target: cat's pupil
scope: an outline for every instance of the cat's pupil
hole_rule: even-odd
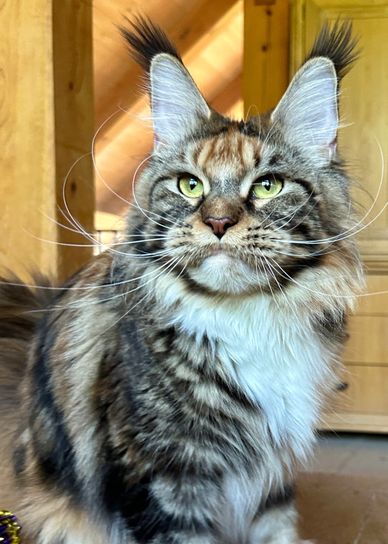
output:
[[[266,179],[261,182],[262,186],[268,191],[270,191],[272,184],[270,180]]]
[[[196,180],[191,178],[189,184],[191,192],[192,191],[194,190],[197,185],[197,181]]]

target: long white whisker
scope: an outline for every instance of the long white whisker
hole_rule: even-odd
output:
[[[116,282],[105,284],[91,284],[83,286],[59,286],[45,285],[22,283],[19,282],[3,281],[0,280],[0,285],[8,285],[20,287],[20,286],[25,287],[31,289],[36,289],[52,291],[58,292],[65,291],[87,291],[106,288],[111,288],[122,285],[128,284],[141,279],[145,277],[154,273],[155,271],[153,270],[149,272],[146,272],[139,276],[125,280],[121,280]],[[164,255],[154,260],[154,263],[164,259],[165,257]],[[41,311],[40,309],[35,311]]]
[[[318,240],[289,240],[285,241],[279,240],[279,242],[283,242],[291,244],[306,245],[311,245],[328,243],[331,244],[357,235],[368,227],[372,224],[378,219],[388,206],[388,201],[383,207],[376,215],[372,220],[365,224],[359,229],[353,232],[348,232],[352,229],[349,229],[338,235],[329,238]],[[343,236],[344,233],[349,233],[345,236]]]
[[[153,276],[147,282],[127,291],[110,296],[106,298],[95,300],[94,299],[90,300],[85,299],[81,301],[72,301],[67,304],[63,305],[55,305],[50,308],[41,310],[33,310],[27,313],[51,311],[60,310],[67,309],[65,310],[83,308],[81,307],[94,305],[114,300],[118,298],[127,296],[127,295],[137,291],[155,279]],[[158,274],[156,277],[164,273],[165,269],[168,268],[172,261],[168,261],[168,262],[162,265],[155,270],[150,271],[148,275],[152,276],[153,275]],[[133,279],[126,281],[127,284],[130,281],[136,281]],[[137,279],[142,279],[143,275]],[[179,258],[177,257],[173,261]],[[96,286],[97,288],[101,286]],[[118,285],[119,283],[115,284]]]
[[[315,289],[311,289],[305,285],[302,284],[289,275],[280,264],[276,262],[273,258],[269,257],[275,266],[276,266],[280,269],[280,273],[284,278],[289,280],[303,289],[315,294],[321,295],[332,298],[344,299],[348,299],[359,298],[369,296],[383,295],[388,293],[388,290],[382,291],[371,292],[361,293],[357,293],[349,295],[343,295],[330,293],[319,291]]]
[[[178,259],[174,259],[170,262],[168,267],[163,269],[157,276],[152,278],[150,281],[154,282],[161,275],[167,272],[170,272],[175,269],[178,264],[183,260],[185,256],[180,256],[182,257]],[[142,297],[117,320],[108,328],[110,328],[116,325],[120,321],[124,318],[136,307],[148,297],[150,296],[150,293],[147,293]],[[146,282],[146,284],[141,284],[138,288],[142,288],[150,282]],[[135,290],[127,292],[127,294],[134,291]]]
[[[148,214],[149,213],[156,215],[161,219],[170,223],[174,226],[178,225],[182,227],[182,223],[173,221],[158,214],[154,214],[148,210],[147,211],[142,208],[138,202],[135,190],[136,178],[139,170],[144,163],[149,160],[151,156],[147,156],[138,166],[135,171],[133,176],[132,185],[132,193],[135,204],[138,210],[149,220],[155,224],[160,226],[164,227],[166,226],[151,218]]]
[[[63,185],[62,190],[62,196],[66,211],[68,215],[68,219],[76,226],[79,228],[81,233],[95,245],[100,246],[101,248],[102,244],[87,232],[82,226],[74,217],[71,212],[67,203],[66,196],[66,188],[69,177],[72,169],[78,161],[76,162],[66,175]],[[135,257],[136,258],[144,258],[144,255],[140,254],[130,254],[126,252],[119,251],[111,247],[107,247],[107,251],[113,254]],[[151,255],[159,255],[163,254],[163,252],[156,252]]]
[[[107,249],[117,246],[123,246],[135,244],[147,243],[155,241],[159,241],[169,239],[166,236],[162,237],[162,236],[157,238],[143,239],[111,243],[107,244],[99,243],[100,247],[107,247]],[[96,247],[96,243],[90,244],[85,243],[83,244],[71,243],[59,242],[52,240],[47,239],[36,236],[29,232],[24,229],[28,235],[37,240],[50,244],[61,246],[82,248],[83,247]],[[133,255],[125,253],[121,254],[138,257],[141,255],[133,254]]]
[[[95,153],[96,141],[101,131],[108,122],[115,116],[119,114],[122,108],[120,108],[112,113],[100,126],[96,131],[92,140],[91,149],[91,154],[94,167],[96,174],[106,188],[114,195],[130,207],[136,207],[139,209],[138,205],[136,206],[131,202],[123,197],[111,188],[100,171],[97,164]],[[136,169],[133,178],[133,187],[134,185],[134,181],[140,168],[145,162],[151,158],[151,155],[149,155],[143,159]],[[149,211],[147,212],[151,214],[160,217],[159,215],[154,212]]]
[[[272,288],[270,279],[268,275],[267,270],[265,266],[265,261],[261,261],[263,273],[265,277],[266,281],[271,293],[272,297],[279,309],[280,309],[278,302],[274,294],[274,292]],[[259,248],[259,252],[262,257],[264,256]],[[259,263],[260,265],[260,260]]]

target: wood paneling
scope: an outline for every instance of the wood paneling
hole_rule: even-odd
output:
[[[352,316],[349,320],[349,329],[350,339],[345,350],[343,357],[346,363],[350,363],[366,365],[375,364],[388,365],[388,315],[360,315]],[[388,389],[387,391],[387,400],[388,398]]]
[[[357,311],[357,315],[387,315],[388,309],[388,275],[378,274],[373,274],[371,275],[367,275],[365,292],[358,298]]]
[[[66,250],[56,242],[85,241],[80,237],[69,239],[67,230],[59,229],[55,221],[65,222],[57,207],[63,207],[62,196],[63,180],[72,163],[84,153],[89,151],[92,127],[91,5],[85,1],[51,2],[47,0],[3,0],[0,4],[0,24],[2,39],[0,55],[0,69],[2,88],[0,103],[0,140],[2,149],[0,210],[2,230],[0,242],[0,269],[9,268],[23,277],[31,267],[63,278],[72,272],[92,254],[90,249]],[[71,207],[88,229],[92,226],[93,196],[92,169],[86,158],[84,163],[76,168],[69,180],[67,196]],[[83,204],[78,207],[81,198]]]
[[[360,413],[356,412],[352,413],[337,412],[324,415],[320,423],[319,428],[323,430],[334,431],[346,431],[376,433],[388,433],[388,415],[368,414]]]
[[[346,366],[344,381],[348,383],[348,388],[342,393],[338,393],[336,412],[327,416],[327,426],[343,430],[363,430],[388,432],[388,209],[384,208],[388,200],[388,178],[384,166],[388,153],[388,96],[384,90],[388,84],[388,66],[386,60],[388,56],[388,0],[369,1],[351,0],[295,0],[292,18],[292,31],[291,72],[295,71],[310,47],[317,32],[324,21],[334,22],[338,17],[352,20],[355,35],[359,37],[360,57],[343,81],[340,103],[341,120],[344,127],[339,132],[339,147],[347,162],[354,181],[353,192],[360,219],[358,238],[367,272],[367,290],[359,299],[359,304],[355,315],[350,317],[349,324],[350,337],[343,356]]]
[[[340,411],[343,412],[383,415],[388,415],[388,366],[374,366],[348,365],[342,375],[344,382],[348,384],[348,388],[338,394],[340,401]]]
[[[41,237],[56,240],[56,225],[46,219],[46,215],[55,219],[55,185],[38,182],[42,180],[55,179],[55,166],[52,159],[54,152],[53,98],[51,50],[51,15],[47,1],[33,0],[24,2],[23,8],[13,0],[0,3],[0,22],[2,45],[0,52],[1,95],[0,144],[2,150],[1,171],[1,189],[0,210],[2,233],[0,245],[1,269],[8,267],[20,273],[26,273],[25,267],[32,263],[44,270],[51,263],[56,264],[58,247],[43,243],[36,237]]]
[[[58,207],[63,210],[68,210],[67,215],[72,214],[81,227],[90,234],[94,231],[95,190],[93,165],[90,153],[94,131],[92,29],[92,8],[89,0],[72,0],[64,2],[52,1],[53,43],[54,131],[56,202],[58,221],[72,228],[74,224],[65,220],[62,213],[58,212]],[[61,245],[58,254],[57,268],[59,277],[66,278],[86,262],[92,255],[92,248]],[[62,244],[91,244],[90,240],[79,234],[64,228],[57,228],[57,240]]]
[[[388,366],[360,365],[348,365],[342,370],[339,382],[341,386],[338,391],[334,392],[326,407],[320,427],[324,429],[377,432],[388,432]]]
[[[96,101],[96,125],[99,126],[120,106],[128,110],[139,97],[141,69],[129,58],[127,50],[118,31],[117,25],[127,24],[126,19],[132,20],[140,14],[148,17],[164,29],[177,46],[183,56],[201,40],[203,49],[206,43],[211,43],[218,31],[217,26],[224,16],[237,4],[241,4],[241,0],[174,0],[165,3],[158,0],[149,0],[145,2],[138,0],[94,0],[94,45]],[[216,58],[210,59],[211,68],[218,72]],[[206,63],[203,68],[207,69]]]
[[[246,116],[262,113],[274,107],[282,96],[287,87],[289,79],[289,0],[262,1],[258,0],[244,0],[244,52],[243,85],[244,107]]]

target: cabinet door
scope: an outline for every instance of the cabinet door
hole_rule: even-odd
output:
[[[294,4],[292,24],[291,70],[294,71],[303,59],[324,21],[333,22],[339,18],[352,20],[354,33],[359,39],[360,56],[351,71],[345,78],[342,85],[340,102],[341,122],[343,126],[339,134],[339,143],[342,154],[348,161],[349,167],[355,178],[354,198],[359,207],[360,216],[368,226],[359,233],[359,240],[364,258],[370,269],[388,272],[388,170],[383,166],[388,156],[388,1],[326,0],[297,0]]]

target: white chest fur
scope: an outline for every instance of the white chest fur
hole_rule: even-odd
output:
[[[281,307],[269,296],[263,295],[215,300],[189,293],[176,282],[166,281],[162,277],[157,289],[164,304],[171,308],[171,320],[183,331],[195,336],[200,344],[205,335],[213,343],[223,367],[238,386],[244,390],[262,409],[273,439],[286,457],[273,456],[272,449],[268,449],[268,458],[258,469],[256,476],[244,474],[244,466],[239,473],[233,472],[225,475],[223,491],[224,501],[222,521],[225,532],[225,542],[256,542],[256,538],[250,540],[249,529],[259,505],[271,488],[275,489],[283,481],[283,461],[288,462],[290,453],[303,460],[311,447],[320,406],[320,389],[331,384],[330,362],[331,356],[314,330],[309,316],[293,311],[285,304]]]
[[[215,302],[204,297],[191,294],[182,296],[177,286],[170,286],[165,293],[165,302],[170,303],[180,301],[178,308],[172,319],[183,330],[196,335],[199,343],[204,336],[216,343],[219,358],[233,380],[254,400],[260,405],[265,415],[274,441],[279,445],[287,444],[299,458],[303,458],[311,445],[319,408],[319,388],[329,381],[329,367],[330,355],[314,331],[308,316],[303,317],[276,305],[270,296],[260,295],[238,299],[231,299]]]

